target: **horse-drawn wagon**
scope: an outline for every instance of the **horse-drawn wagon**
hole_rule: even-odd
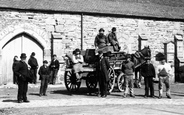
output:
[[[104,54],[107,54],[106,57],[108,60],[110,64],[110,67],[108,73],[110,78],[108,88],[109,92],[110,92],[114,89],[115,85],[119,91],[124,91],[124,74],[121,69],[122,65],[122,64],[125,60],[125,52],[107,52]],[[83,71],[82,73],[81,71],[82,77],[81,79],[86,80],[86,85],[89,90],[93,90],[96,89],[97,85],[97,81],[98,81],[96,68],[98,60],[97,55],[95,55],[95,49],[87,49],[87,50],[82,52],[84,58]],[[67,58],[65,58],[66,66],[65,70],[64,79],[65,85],[68,91],[75,91],[79,89],[81,85],[81,80],[77,80],[75,75],[73,71],[72,65],[71,54],[70,55],[66,55]],[[150,56],[150,53],[148,49],[149,48],[145,48],[139,52],[137,52],[134,54],[132,54],[132,59],[136,66],[137,69],[144,61],[146,56]],[[137,76],[136,79],[138,79]]]

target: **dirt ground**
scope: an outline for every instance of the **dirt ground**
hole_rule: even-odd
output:
[[[121,98],[123,93],[115,90],[106,98],[97,97],[94,92],[91,96],[85,85],[82,85],[81,89],[75,93],[69,93],[63,85],[50,86],[48,90],[48,96],[39,97],[38,94],[39,89],[39,85],[28,89],[28,98],[30,101],[30,103],[20,103],[22,104],[17,103],[16,98],[17,92],[17,88],[0,88],[0,115],[115,115],[119,114],[128,115],[167,115],[184,115],[184,84],[172,84],[171,89],[172,99],[167,99],[164,92],[163,99],[154,98],[150,98],[146,99],[143,97],[144,93],[144,85],[141,89],[135,88],[135,93],[136,97],[134,98],[129,97],[125,98]],[[158,96],[158,87],[155,83],[155,95]]]

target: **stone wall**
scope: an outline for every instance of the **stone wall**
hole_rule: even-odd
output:
[[[183,35],[184,23],[182,22],[169,21],[155,20],[139,19],[119,17],[118,18],[114,17],[102,16],[95,16],[83,15],[83,41],[84,39],[83,46],[84,50],[88,48],[94,48],[94,39],[97,34],[100,28],[105,28],[105,34],[109,33],[112,27],[117,27],[117,34],[122,50],[130,53],[134,53],[138,48],[138,36],[145,39],[148,39],[147,45],[149,45],[152,51],[152,57],[154,60],[155,53],[159,51],[163,53],[163,43],[169,41],[174,41],[174,35],[178,33]],[[76,48],[81,48],[81,15],[67,14],[57,13],[53,14],[37,12],[9,11],[0,11],[0,32],[4,31],[7,27],[13,24],[14,25],[22,23],[33,25],[37,28],[41,29],[47,33],[46,43],[48,48],[45,52],[45,55],[50,56],[50,48],[51,43],[48,41],[51,41],[51,33],[54,38],[60,38],[58,43],[54,43],[54,53],[57,54],[60,61],[63,61],[62,58],[65,54],[72,51]],[[62,64],[62,72],[59,73],[62,78],[64,67]],[[0,35],[0,41],[4,38]]]

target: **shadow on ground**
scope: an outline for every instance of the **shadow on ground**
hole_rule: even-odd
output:
[[[79,95],[90,96],[94,96],[92,95],[96,96],[97,94],[98,89],[97,91],[97,89],[92,91],[91,91],[86,88],[81,88],[75,91],[62,90],[58,90],[50,91],[50,94],[59,94],[71,96],[74,95]]]
[[[3,102],[10,102],[17,103],[17,100],[8,99],[6,100],[1,101]]]

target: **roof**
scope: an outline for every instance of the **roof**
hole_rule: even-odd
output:
[[[31,10],[52,11],[73,12],[91,13],[110,14],[120,15],[131,16],[156,17],[157,18],[180,19],[184,19],[184,0],[0,0],[0,8],[22,9]]]

